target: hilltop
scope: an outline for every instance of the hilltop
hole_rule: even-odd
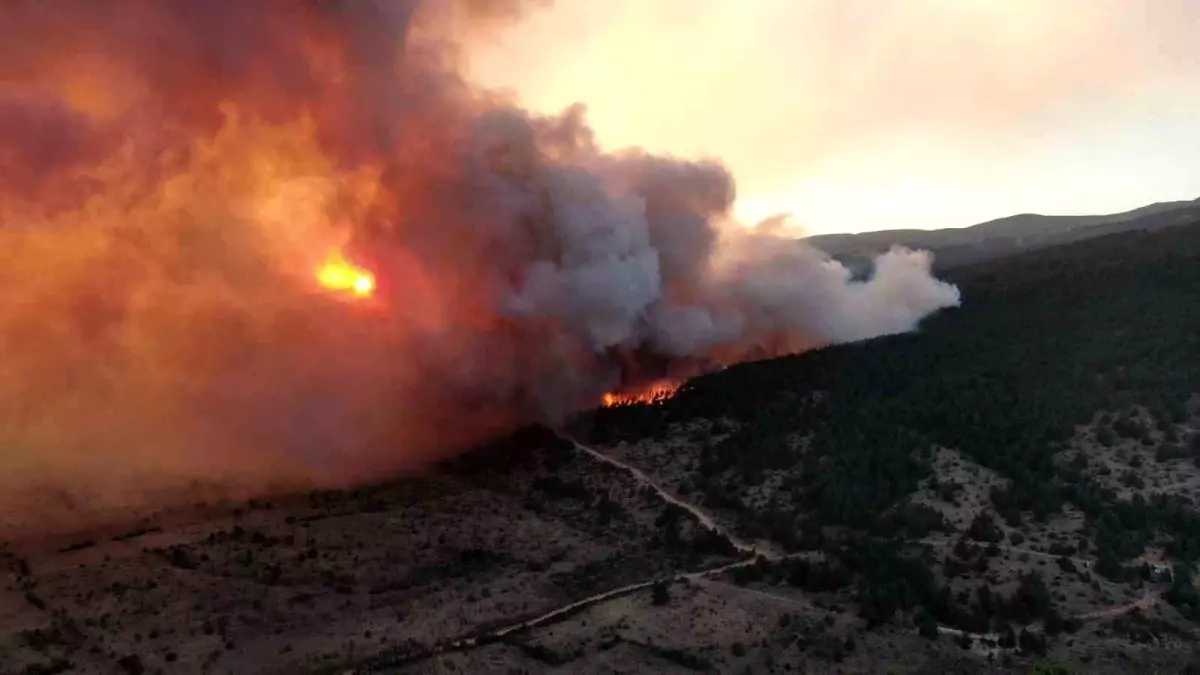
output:
[[[1137,230],[1155,230],[1200,219],[1200,199],[1196,200],[1156,203],[1121,213],[1101,215],[1062,215],[1019,214],[966,227],[931,230],[886,230],[854,234],[817,235],[804,239],[807,243],[835,257],[852,263],[878,255],[897,245],[912,249],[925,249],[935,253],[937,268],[945,270],[1015,254],[1121,232]]]
[[[272,673],[495,672],[500,673],[891,672],[906,673],[1028,672],[1046,658],[1082,673],[1180,671],[1190,662],[1200,627],[1200,597],[1194,585],[1200,528],[1200,222],[1107,235],[956,269],[947,275],[963,289],[963,306],[928,319],[917,332],[732,367],[692,380],[666,401],[592,410],[561,430],[526,429],[441,465],[427,475],[354,490],[200,506],[192,519],[149,518],[122,530],[85,533],[49,544],[11,543],[0,550],[8,581],[0,592],[0,673]]]

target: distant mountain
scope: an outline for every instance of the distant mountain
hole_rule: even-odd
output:
[[[1021,214],[998,219],[968,227],[933,230],[889,230],[856,234],[834,234],[809,237],[805,241],[835,257],[853,265],[886,251],[894,245],[934,251],[937,268],[947,269],[1050,246],[1131,230],[1156,230],[1200,217],[1200,199],[1195,200],[1158,203],[1117,214],[1083,216],[1052,216],[1036,214]]]

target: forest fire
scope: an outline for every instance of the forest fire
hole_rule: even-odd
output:
[[[475,87],[455,70],[462,40],[533,3],[492,0],[158,2],[151,0],[61,0],[0,4],[0,304],[0,447],[21,449],[0,453],[0,512],[36,513],[57,492],[99,513],[194,499],[182,489],[212,483],[229,494],[372,481],[464,449],[498,431],[535,421],[558,422],[597,402],[614,381],[656,383],[603,396],[605,405],[663,402],[676,391],[662,373],[694,373],[751,358],[911,330],[923,316],[959,302],[957,289],[930,276],[930,255],[898,249],[878,257],[868,282],[784,233],[743,227],[734,219],[735,181],[721,162],[657,156],[642,150],[609,154],[595,140],[581,105],[544,117]],[[371,307],[371,321],[332,321],[313,290]],[[402,296],[379,302],[382,282]],[[74,507],[62,511],[63,523],[80,520]]]
[[[680,386],[675,382],[658,382],[643,389],[633,392],[610,392],[603,395],[602,402],[604,407],[616,407],[643,404],[650,405],[662,403],[674,396]]]
[[[317,274],[317,279],[321,286],[329,290],[343,292],[348,292],[358,297],[369,297],[373,295],[376,288],[375,276],[369,271],[357,266],[338,254],[324,264]]]

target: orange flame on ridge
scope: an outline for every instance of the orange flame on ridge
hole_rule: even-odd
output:
[[[674,396],[679,388],[679,383],[668,381],[659,381],[637,391],[629,392],[610,392],[603,395],[601,404],[605,407],[616,407],[642,404],[651,405],[662,403]]]

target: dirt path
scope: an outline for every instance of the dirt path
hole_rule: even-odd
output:
[[[497,630],[491,634],[497,639],[512,633],[540,626],[579,610],[644,589],[648,588],[661,581],[669,581],[683,579],[694,582],[705,582],[706,578],[724,573],[733,569],[754,564],[754,560],[745,560],[714,568],[663,577],[637,583],[591,596],[556,609],[533,619]]]
[[[974,643],[981,643],[985,641],[989,641],[997,644],[1000,640],[1000,635],[997,633],[972,633],[939,624],[937,628],[939,634],[960,638],[965,635],[969,636]]]
[[[636,467],[572,439],[568,439],[581,451],[597,460],[609,464],[629,473],[641,484],[652,489],[662,500],[685,509],[694,516],[704,526],[730,539],[737,550],[754,556],[761,555],[770,560],[780,560],[787,557],[768,549],[761,544],[751,544],[739,539],[721,525],[699,506],[688,502],[668,492],[642,471]],[[1074,618],[1083,620],[1118,616],[1138,608],[1146,609],[1155,605],[1161,598],[1161,591],[1148,591],[1143,597],[1133,602],[1079,615]],[[1003,544],[996,544],[999,549],[1017,555],[1023,554],[1050,560],[1057,560],[1064,556]],[[1094,561],[1075,556],[1066,556],[1081,569],[1090,569]],[[955,542],[947,538],[922,540],[923,543],[935,546],[953,546]],[[762,596],[778,601],[781,597],[747,589],[739,589],[745,592]],[[716,574],[717,570],[687,576],[697,578]],[[973,635],[977,639],[998,639],[998,635]],[[752,563],[748,561],[731,565],[727,569],[743,566]],[[949,633],[956,629],[942,627]],[[638,587],[652,585],[652,581]]]
[[[504,626],[483,634],[458,638],[444,641],[430,648],[392,658],[385,663],[378,663],[362,668],[347,670],[342,675],[352,675],[386,670],[450,653],[469,650],[507,637],[514,634],[553,623],[585,609],[647,589],[662,581],[667,582],[683,579],[693,582],[702,582],[708,577],[718,575],[739,567],[755,564],[755,559],[751,558],[718,567],[652,579],[596,594],[559,607],[536,617]],[[750,591],[780,601],[786,598]]]
[[[724,592],[732,594],[741,594],[753,596],[767,601],[776,604],[799,610],[811,610],[814,606],[809,602],[789,597],[770,593],[711,579],[699,579],[696,584],[713,592]]]
[[[715,568],[678,574],[643,581],[589,596],[559,607],[536,617],[504,626],[483,634],[444,641],[428,649],[400,656],[364,669],[351,669],[347,674],[374,672],[424,660],[447,653],[468,650],[505,638],[514,634],[556,622],[584,609],[646,589],[661,581],[686,579],[708,588],[749,594],[767,601],[792,607],[808,609],[810,605],[798,600],[708,579],[736,568],[753,565],[759,556],[775,561],[796,557],[783,555],[760,543],[750,543],[740,539],[721,525],[701,507],[673,495],[636,467],[568,437],[564,436],[580,451],[598,461],[608,464],[628,473],[641,485],[649,488],[664,502],[683,508],[695,517],[701,525],[727,538],[738,551],[747,555],[746,559]],[[1148,591],[1143,597],[1134,602],[1076,616],[1082,620],[1118,616],[1139,607],[1148,608],[1160,601],[1161,591]],[[1062,556],[1004,545],[997,545],[1003,550],[1054,559]],[[920,543],[938,546],[954,545],[949,539],[927,539]],[[939,634],[961,636],[963,631],[938,625]],[[998,641],[999,636],[994,634],[971,634],[976,641],[983,639]],[[1091,561],[1073,557],[1072,561],[1084,567],[1090,567]]]
[[[1082,620],[1091,620],[1119,616],[1130,612],[1136,609],[1148,609],[1155,606],[1161,601],[1162,591],[1158,589],[1152,589],[1146,591],[1142,597],[1130,603],[1102,609],[1078,615],[1074,618]]]
[[[660,486],[641,470],[563,435],[579,450],[596,460],[613,466],[629,474],[641,485],[649,488],[664,502],[683,508],[695,517],[702,526],[729,539],[736,550],[747,555],[746,559],[711,569],[680,573],[639,582],[603,592],[572,602],[530,619],[516,622],[479,635],[467,636],[444,641],[430,648],[389,659],[387,663],[374,664],[365,669],[351,669],[347,673],[374,672],[424,660],[448,653],[467,650],[505,638],[511,635],[555,622],[587,608],[649,588],[661,581],[684,579],[695,582],[738,568],[754,564],[759,555],[775,561],[784,557],[759,545],[748,543],[736,537],[699,506],[678,498]],[[786,599],[754,591],[750,591],[778,601]]]
[[[1018,554],[1025,554],[1034,557],[1038,557],[1051,560],[1057,560],[1064,556],[1001,544],[995,544],[1000,550]],[[958,541],[945,538],[928,538],[916,542],[934,546],[952,546]],[[1090,560],[1074,556],[1067,556],[1073,563],[1084,569],[1090,569],[1094,563]],[[983,542],[973,542],[984,547],[991,545]]]
[[[729,539],[738,551],[753,556],[761,555],[770,560],[780,560],[783,556],[778,552],[773,550],[763,542],[750,543],[742,540],[720,524],[708,513],[699,506],[675,496],[659,485],[645,473],[636,467],[568,437],[563,437],[571,441],[577,449],[597,460],[618,468],[632,475],[637,482],[653,490],[659,498],[666,502],[687,510],[705,527]]]

